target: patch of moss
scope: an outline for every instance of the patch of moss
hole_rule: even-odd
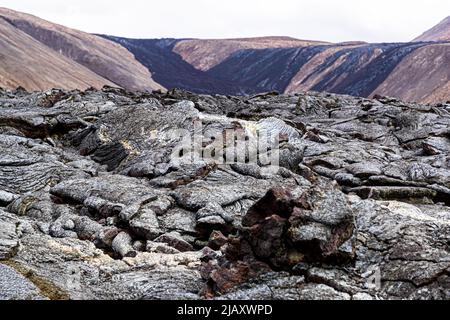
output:
[[[20,205],[18,209],[18,215],[23,216],[25,216],[30,206],[38,200],[34,197],[32,196],[28,196],[24,198],[24,199],[20,204]]]
[[[12,268],[29,280],[39,289],[41,294],[51,300],[69,300],[70,296],[67,292],[57,286],[48,280],[43,278],[38,275],[32,270],[28,269],[18,262],[13,260],[7,260],[5,261],[0,261],[0,263]]]

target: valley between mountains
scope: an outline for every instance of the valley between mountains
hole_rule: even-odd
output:
[[[329,43],[318,40],[301,40],[283,36],[272,37],[229,39],[129,39],[106,35],[93,35],[54,24],[30,15],[0,7],[0,42],[2,53],[0,57],[0,87],[11,89],[21,86],[28,90],[45,90],[55,88],[73,89],[100,88],[104,85],[116,86],[130,90],[167,90],[178,88],[201,94],[250,95],[263,92],[294,93],[308,91],[326,92],[372,98],[375,94],[394,97],[405,101],[427,103],[445,102],[450,100],[450,26],[448,18],[413,41],[405,43],[385,43],[371,44],[359,41],[340,43]]]

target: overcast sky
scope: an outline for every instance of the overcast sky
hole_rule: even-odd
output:
[[[164,37],[185,38],[189,37],[200,38],[215,38],[246,37],[276,35],[290,36],[303,39],[324,40],[334,42],[357,40],[372,42],[409,41],[450,15],[450,0],[281,0],[160,0],[156,1],[136,0],[0,0],[0,6],[33,14],[45,19],[88,32],[138,38],[160,38]]]

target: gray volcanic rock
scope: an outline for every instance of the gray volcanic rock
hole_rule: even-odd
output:
[[[40,293],[38,288],[34,284],[10,267],[2,264],[0,264],[0,286],[2,289],[0,292],[0,300],[41,300],[45,298]]]
[[[293,95],[262,94],[251,97],[206,96],[175,90],[165,93],[134,93],[106,87],[103,91],[0,92],[0,260],[9,267],[0,266],[0,283],[8,283],[12,291],[2,291],[0,297],[8,299],[200,299],[204,298],[249,299],[449,299],[450,187],[450,118],[446,106],[409,104],[385,97],[369,100],[329,94],[308,93]],[[258,144],[258,135],[264,135],[266,150],[254,161],[251,147]],[[225,140],[227,149],[238,151],[231,155],[221,149]],[[277,154],[278,165],[266,159]],[[200,143],[191,137],[194,133],[203,138]],[[238,135],[247,144],[239,145]]]
[[[349,204],[347,199],[341,192],[337,192],[327,186],[323,185],[315,188],[298,188],[293,190],[279,189],[272,189],[260,200],[251,207],[243,219],[243,225],[249,228],[243,238],[248,241],[255,256],[259,259],[267,260],[277,268],[290,268],[301,262],[313,261],[318,262],[333,262],[334,260],[353,259],[353,251],[351,247],[347,255],[343,252],[346,248],[341,249],[352,236],[355,227],[353,211]]]
[[[19,248],[19,237],[17,233],[17,229],[19,222],[17,218],[13,215],[2,210],[0,210],[0,260],[5,260],[11,257],[16,253]]]

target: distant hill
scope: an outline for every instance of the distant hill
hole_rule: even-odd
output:
[[[321,91],[367,97],[378,94],[396,97],[408,101],[428,102],[432,103],[450,100],[450,92],[444,89],[449,81],[450,70],[447,57],[450,53],[450,43],[440,42],[436,43],[422,42],[372,44],[353,42],[334,44],[283,38],[267,38],[216,40],[199,40],[156,39],[141,40],[120,38],[107,36],[107,38],[123,45],[135,55],[136,59],[151,70],[156,81],[167,88],[181,88],[198,93],[239,95],[244,94],[253,94],[265,91],[274,91],[290,93],[305,91]]]
[[[283,36],[233,39],[130,39],[108,35],[93,35],[51,23],[30,15],[0,8],[0,46],[0,86],[10,88],[22,86],[29,90],[46,89],[54,87],[73,88],[100,87],[104,85],[117,86],[133,90],[146,90],[179,88],[202,94],[248,95],[269,91],[292,93],[307,91],[321,91],[365,97],[371,97],[377,94],[395,97],[407,101],[430,103],[447,102],[450,98],[450,48],[449,33],[450,17],[412,42],[371,44],[360,41],[351,41],[337,44],[312,40],[301,40]]]
[[[184,60],[192,65],[199,70],[206,71],[222,62],[231,55],[239,50],[250,49],[285,48],[291,48],[308,46],[322,44],[326,44],[324,42],[305,40],[300,40],[288,37],[261,37],[257,38],[225,39],[219,39],[201,40],[195,39],[179,41],[174,47],[173,51],[181,56]]]
[[[132,89],[157,89],[162,87],[153,81],[149,70],[136,61],[131,53],[119,45],[105,39],[86,33],[48,22],[33,16],[4,8],[0,8],[0,23],[2,30],[0,34],[0,41],[2,48],[0,55],[0,68],[2,72],[0,78],[0,86],[13,87],[20,85],[29,90],[47,89],[56,86],[66,88],[84,88],[89,86],[100,87],[104,85],[113,85],[125,87]]]

